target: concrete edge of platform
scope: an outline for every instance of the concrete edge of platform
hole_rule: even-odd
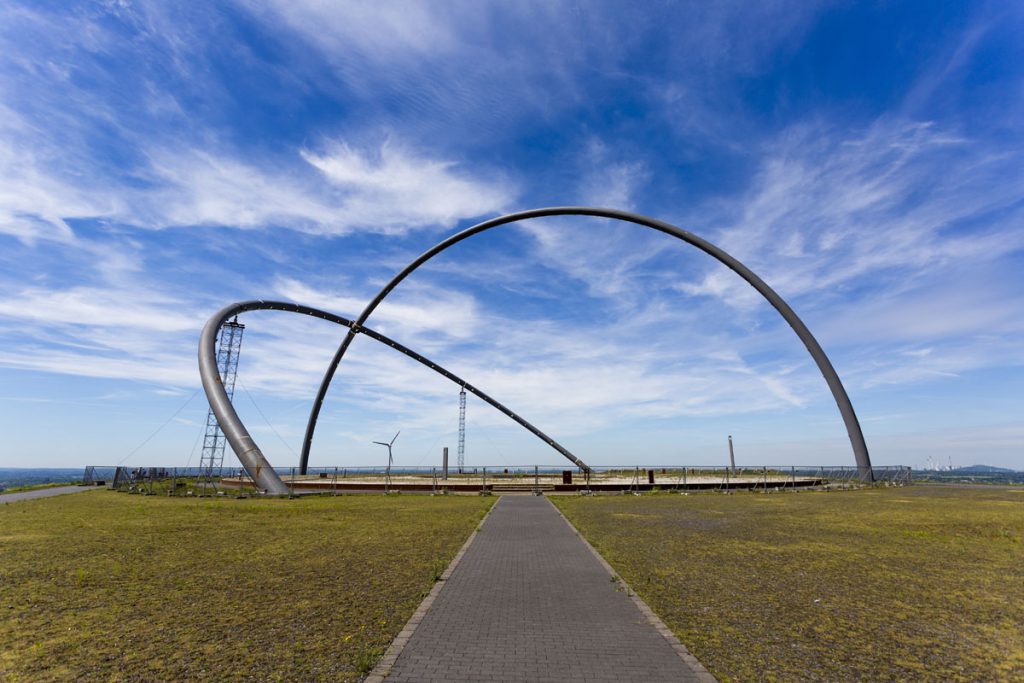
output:
[[[647,620],[669,644],[679,657],[702,683],[717,683],[717,680],[687,648],[653,611],[639,595],[626,584],[624,580],[568,519],[557,506],[548,501],[573,532],[577,536],[612,577],[616,577],[623,589]]]
[[[383,683],[417,628],[448,580],[475,539],[480,529],[493,511],[501,502],[500,496],[489,509],[436,582],[429,593],[420,604],[400,632],[391,643],[383,656],[363,681],[363,683]]]

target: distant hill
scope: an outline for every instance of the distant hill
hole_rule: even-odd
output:
[[[0,491],[10,488],[32,485],[79,480],[82,478],[84,468],[0,468]]]
[[[986,465],[977,464],[970,466],[962,467],[951,470],[952,473],[969,474],[986,474],[1009,473],[1015,473],[1016,470]]]
[[[980,464],[948,470],[919,470],[914,472],[914,479],[920,481],[952,482],[1000,484],[1024,484],[1024,472],[1011,469]]]

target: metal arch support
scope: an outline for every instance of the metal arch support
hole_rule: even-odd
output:
[[[216,364],[216,342],[217,332],[226,320],[247,311],[260,310],[273,310],[297,313],[315,317],[347,327],[395,349],[426,366],[462,387],[515,421],[585,471],[590,469],[586,464],[550,437],[503,404],[438,364],[380,333],[365,327],[356,328],[353,321],[329,312],[289,302],[256,300],[231,304],[212,316],[202,331],[199,349],[199,364],[202,383],[210,404],[227,439],[243,466],[253,479],[259,489],[275,494],[288,494],[288,488],[273,469],[240,420],[222,383]],[[300,472],[306,474],[307,460],[303,459]]]
[[[850,400],[832,364],[808,328],[783,299],[751,270],[722,249],[694,234],[662,221],[619,210],[589,207],[551,207],[513,213],[485,221],[453,235],[423,253],[389,281],[364,309],[339,347],[325,373],[312,407],[304,439],[301,460],[307,462],[317,419],[330,384],[343,357],[357,332],[377,307],[397,285],[428,260],[460,242],[481,232],[527,219],[557,216],[588,216],[620,220],[656,230],[681,240],[703,251],[731,269],[758,291],[782,316],[795,332],[808,350],[832,393],[845,424],[861,479],[873,482],[870,458],[860,425]]]

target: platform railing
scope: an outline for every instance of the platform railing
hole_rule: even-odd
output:
[[[299,475],[294,467],[276,469],[289,488],[289,494],[374,489],[381,485],[384,491],[425,491],[436,493],[478,490],[482,493],[527,489],[536,494],[546,491],[629,491],[633,492],[711,490],[726,492],[741,490],[780,490],[802,488],[846,488],[868,484],[856,466],[760,465],[756,466],[692,465],[594,465],[588,473],[555,465],[477,465],[464,467],[461,472],[449,470],[447,475],[437,466],[356,466],[311,467],[305,475]],[[149,495],[233,495],[253,491],[252,481],[241,468],[223,468],[214,487],[197,486],[197,481],[204,472],[203,468],[99,466],[88,466],[82,483]],[[874,484],[903,485],[912,483],[912,469],[905,466],[877,466],[872,468]]]

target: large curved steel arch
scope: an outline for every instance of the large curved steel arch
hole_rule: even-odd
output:
[[[485,221],[453,235],[423,253],[389,281],[364,309],[339,347],[326,371],[311,410],[304,439],[300,463],[307,464],[312,440],[319,414],[329,386],[344,355],[358,331],[377,307],[397,285],[428,260],[462,241],[482,232],[505,225],[533,218],[560,216],[588,216],[620,220],[656,230],[681,240],[708,254],[735,272],[757,290],[784,318],[807,348],[830,389],[844,421],[861,478],[869,481],[873,480],[870,458],[860,425],[848,395],[830,361],[808,328],[785,301],[750,269],[722,249],[694,234],[662,221],[620,210],[577,206],[541,208],[509,214]]]
[[[235,410],[222,383],[216,360],[216,342],[218,332],[225,321],[244,312],[256,310],[273,310],[297,313],[319,318],[353,329],[353,321],[329,312],[290,302],[256,300],[230,304],[211,317],[202,331],[199,348],[199,363],[202,385],[223,432],[243,466],[252,478],[258,488],[276,494],[288,494],[288,488],[276,473],[250,435]],[[518,423],[586,472],[590,469],[585,463],[539,429],[498,401],[443,367],[371,328],[361,327],[358,332],[389,346],[435,371],[491,405]],[[307,469],[305,460],[300,471],[304,475]]]

